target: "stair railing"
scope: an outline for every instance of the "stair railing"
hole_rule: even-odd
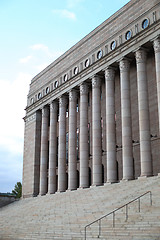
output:
[[[115,228],[115,215],[117,211],[123,208],[127,209],[126,210],[125,213],[126,219],[127,222],[128,218],[128,205],[129,205],[137,200],[138,200],[138,210],[140,213],[141,209],[141,203],[140,201],[142,197],[148,194],[149,194],[150,198],[150,204],[152,207],[152,195],[151,191],[148,191],[138,197],[127,203],[118,208],[107,214],[97,219],[89,224],[86,225],[84,231],[85,236],[84,239],[86,240],[87,238],[87,228],[97,222],[98,222],[98,238],[100,237],[101,233],[101,220],[104,218],[108,217],[109,215],[113,215],[112,224],[113,228]]]

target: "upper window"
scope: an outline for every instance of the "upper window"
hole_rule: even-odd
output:
[[[54,86],[56,89],[58,86],[58,81],[55,81]]]
[[[74,70],[74,75],[77,75],[79,70],[78,67],[75,67]]]
[[[89,67],[90,63],[90,60],[88,58],[85,62],[85,67]]]
[[[132,32],[130,30],[126,32],[125,36],[126,40],[129,40],[132,36]]]
[[[114,50],[116,47],[116,41],[113,41],[110,46],[111,50]]]
[[[102,50],[99,50],[97,54],[97,59],[101,59],[103,55],[103,54]]]
[[[34,103],[34,99],[32,98],[31,97],[30,103],[33,104]]]
[[[38,93],[38,99],[41,99],[42,95],[41,93]]]
[[[149,25],[149,18],[148,20],[147,18],[143,20],[142,25],[143,30],[144,29],[148,27]]]
[[[65,83],[68,79],[68,74],[65,74],[64,77],[64,78]]]
[[[46,94],[48,94],[50,90],[48,86],[46,89]]]

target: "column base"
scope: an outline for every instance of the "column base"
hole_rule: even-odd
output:
[[[38,194],[37,197],[42,197],[47,195],[47,193],[45,194]]]
[[[66,192],[66,190],[62,191],[59,191],[59,190],[54,194],[58,194]]]
[[[114,184],[120,182],[118,181],[112,181],[114,182],[110,181],[106,181],[108,182],[104,183],[104,185]]]
[[[134,180],[134,178],[130,178],[132,179],[123,179],[119,181],[121,182],[126,182]]]
[[[90,188],[90,186],[85,186],[87,187],[80,187],[76,189],[79,190]]]
[[[152,177],[154,175],[146,175],[138,177],[138,180],[144,180],[149,177]]]
[[[143,180],[147,179],[148,176],[142,176],[138,177],[138,180]]]
[[[99,187],[99,186],[103,186],[103,184],[94,184],[90,186],[90,188]]]
[[[74,189],[67,189],[66,192],[76,191],[77,189],[78,188]]]
[[[51,195],[55,194],[55,192],[53,193],[49,193],[49,192],[45,195]]]

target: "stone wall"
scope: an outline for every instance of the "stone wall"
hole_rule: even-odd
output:
[[[15,197],[10,195],[4,194],[0,194],[0,208],[5,206],[9,204],[14,202],[16,199]]]

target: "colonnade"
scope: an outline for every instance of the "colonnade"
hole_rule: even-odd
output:
[[[78,96],[77,89],[72,89],[69,93],[69,99],[63,94],[57,102],[56,100],[50,103],[50,114],[47,106],[43,106],[42,113],[41,142],[40,177],[40,186],[39,195],[49,194],[66,191],[67,186],[66,171],[66,116],[67,104],[69,103],[68,157],[68,190],[73,190],[77,189],[77,153],[76,149],[77,143],[77,98]],[[138,48],[135,53],[137,76],[138,106],[139,122],[140,161],[141,165],[141,176],[152,176],[152,160],[151,153],[150,130],[148,92],[146,66],[147,52],[144,48]],[[130,180],[134,178],[133,169],[132,122],[131,117],[130,75],[130,60],[125,57],[119,60],[120,80],[121,104],[122,147],[123,177],[124,180]],[[117,182],[116,136],[115,111],[115,75],[116,69],[111,66],[104,68],[105,76],[106,108],[106,157],[107,183]],[[97,73],[91,78],[92,90],[92,186],[102,185],[102,140],[101,117],[101,89],[102,77]],[[88,86],[87,82],[83,82],[79,87],[80,100],[79,109],[80,113],[79,136],[79,156],[80,160],[79,177],[79,188],[84,188],[89,187],[89,177],[88,164],[89,160],[88,137]],[[155,54],[155,65],[157,84],[158,113],[159,119],[159,130],[160,128],[160,39],[156,38],[153,43]],[[56,169],[57,149],[58,147],[58,190],[56,190],[57,183],[56,176]],[[59,126],[57,131],[57,111],[59,107]],[[48,146],[48,131],[49,133],[49,149]],[[59,136],[57,147],[57,135]],[[48,155],[49,157],[49,166],[48,163]],[[50,121],[50,128],[48,122],[48,121]]]

